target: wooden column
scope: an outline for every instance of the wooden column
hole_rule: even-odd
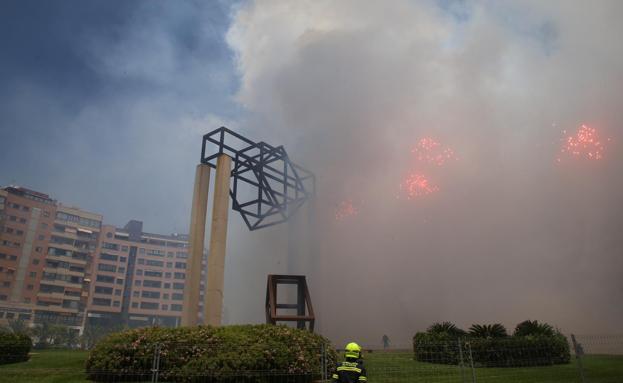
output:
[[[210,245],[208,259],[208,274],[205,297],[204,310],[204,323],[208,325],[217,326],[221,326],[223,297],[224,275],[224,269],[226,249],[227,231],[229,204],[230,174],[231,176],[231,158],[225,154],[221,154],[217,160],[217,164],[214,195],[210,241]]]
[[[210,166],[203,164],[198,164],[196,170],[195,180],[191,212],[191,218],[189,234],[189,255],[187,265],[187,277],[184,289],[184,296],[181,326],[193,326],[197,325],[198,317],[198,306],[200,295],[200,286],[205,233],[207,205],[209,188]]]

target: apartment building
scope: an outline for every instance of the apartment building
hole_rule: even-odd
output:
[[[137,327],[149,325],[176,326],[180,324],[188,253],[188,236],[179,234],[163,235],[143,232],[142,222],[133,220],[122,228],[106,225],[102,227],[101,239],[94,265],[95,280],[92,284],[88,310],[89,322],[105,326],[115,323],[124,323],[131,327]],[[204,254],[204,262],[208,261]]]
[[[80,209],[59,204],[54,219],[52,230],[48,244],[44,267],[36,302],[34,323],[46,322],[71,326],[79,330],[83,327],[85,318],[84,314],[88,302],[90,286],[92,275],[92,260],[98,247],[99,237],[103,217],[99,214],[87,212]]]
[[[52,200],[48,195],[24,188],[8,187],[0,190],[0,320],[20,319],[26,321],[32,321],[34,317],[34,310],[44,270],[47,247],[56,214],[56,201]]]
[[[12,319],[20,319],[32,324],[46,323],[67,325],[81,332],[87,323],[108,326],[120,324],[135,327],[151,325],[176,326],[180,324],[188,254],[188,236],[179,234],[165,235],[143,232],[143,223],[134,219],[122,228],[104,224],[102,215],[63,205],[45,194],[19,187],[0,188],[0,324]],[[205,286],[205,272],[202,272],[202,286]],[[204,253],[204,269],[208,254]]]

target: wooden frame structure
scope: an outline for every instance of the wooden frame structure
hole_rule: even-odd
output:
[[[266,323],[275,325],[278,322],[296,322],[299,329],[308,329],[313,332],[315,321],[315,317],[308,287],[305,276],[297,275],[268,275],[266,297]],[[278,286],[287,284],[297,286],[296,293],[297,291],[296,303],[278,303]],[[279,310],[296,310],[296,315],[279,313]],[[309,322],[309,327],[306,326]]]

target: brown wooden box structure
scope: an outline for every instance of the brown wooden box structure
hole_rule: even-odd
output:
[[[315,318],[309,291],[305,276],[297,275],[268,275],[266,297],[266,323],[275,325],[278,322],[296,322],[299,329],[307,329],[306,323],[309,322],[309,330],[313,332],[314,328]],[[297,285],[297,299],[296,303],[278,303],[278,286],[281,284]],[[296,315],[290,315],[280,314],[277,310],[296,310]]]

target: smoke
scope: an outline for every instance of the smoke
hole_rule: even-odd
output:
[[[449,320],[467,328],[472,323],[501,322],[510,328],[526,318],[548,321],[567,332],[589,333],[621,331],[623,288],[623,239],[619,229],[623,223],[620,129],[623,118],[623,45],[618,41],[623,32],[619,17],[623,9],[622,2],[537,1],[519,2],[404,1],[382,2],[342,1],[252,2],[238,6],[226,38],[235,55],[241,82],[236,100],[248,110],[248,117],[240,123],[251,135],[287,147],[292,158],[317,174],[317,196],[313,206],[315,225],[296,228],[314,235],[298,244],[314,243],[303,260],[294,255],[292,271],[309,275],[321,332],[339,342],[353,338],[372,345],[387,333],[395,344],[407,344],[413,334],[435,321]],[[439,184],[439,192],[409,200],[396,197],[400,182],[413,166],[411,149],[421,137],[433,137],[454,150],[459,160],[427,171]],[[573,131],[584,123],[598,128],[602,137],[611,138],[603,161],[555,163],[564,130]],[[270,231],[271,244],[254,239],[266,251],[283,252],[286,229]],[[357,203],[357,214],[335,221],[335,209],[347,198]]]

